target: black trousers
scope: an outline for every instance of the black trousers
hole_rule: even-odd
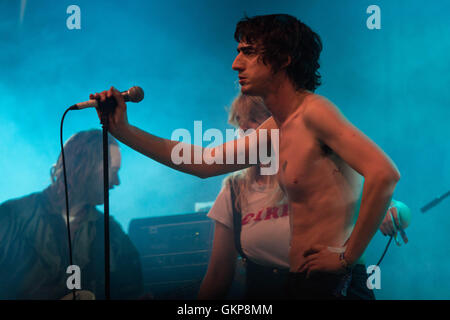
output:
[[[287,288],[287,294],[290,299],[315,300],[375,300],[375,296],[372,290],[367,287],[367,282],[368,276],[366,272],[366,266],[359,264],[353,268],[351,279],[348,286],[346,296],[338,295],[336,289],[342,287],[343,279],[343,274],[335,274],[319,272],[310,275],[310,277],[306,280],[306,272],[298,273],[290,273]]]
[[[289,278],[289,269],[284,269],[262,266],[246,259],[246,285],[245,298],[251,300],[255,299],[260,300],[284,300],[289,298],[287,294],[287,285]]]
[[[361,264],[357,265],[353,268],[351,280],[348,285],[346,292],[346,296],[336,294],[343,285],[343,274],[319,273],[312,274],[306,280],[306,272],[298,273],[292,273],[285,269],[280,269],[262,266],[247,260],[246,267],[246,299],[271,300],[286,300],[290,299],[313,300],[376,300],[373,291],[367,288],[367,281],[368,277],[365,266]]]

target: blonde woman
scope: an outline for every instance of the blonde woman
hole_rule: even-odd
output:
[[[247,269],[246,298],[260,298],[277,296],[284,292],[279,278],[288,273],[289,232],[288,209],[284,196],[279,187],[275,175],[260,175],[260,166],[254,166],[235,173],[226,178],[222,189],[208,215],[215,220],[215,231],[211,261],[199,293],[199,298],[221,299],[225,297],[232,282],[238,252],[235,246],[234,239],[233,212],[231,200],[231,190],[234,190],[236,210],[240,213],[242,229],[240,239],[243,252],[248,259],[244,259]],[[259,97],[239,95],[232,104],[229,116],[229,123],[245,131],[249,129],[255,129],[271,115]],[[264,283],[260,283],[262,289],[255,291],[254,275],[258,278],[260,273],[267,274]],[[269,278],[272,274],[276,277]]]
[[[198,299],[222,299],[226,297],[233,281],[238,253],[242,256],[246,270],[245,299],[287,299],[288,295],[286,284],[289,272],[289,251],[290,231],[287,200],[279,186],[275,175],[260,175],[260,166],[253,166],[228,176],[224,181],[223,187],[208,215],[215,220],[215,230],[212,253],[209,266],[198,295]],[[229,114],[229,123],[245,131],[249,129],[255,129],[271,115],[260,97],[240,95],[233,101]],[[406,228],[410,220],[410,211],[403,203],[393,200],[389,214],[384,219],[380,229],[384,235],[396,235],[396,225]],[[364,297],[373,299],[373,293],[366,288],[362,288]],[[241,224],[233,220],[234,216],[237,212]]]

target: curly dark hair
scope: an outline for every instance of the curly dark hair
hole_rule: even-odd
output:
[[[246,42],[250,44],[256,44],[260,51],[260,56],[264,64],[271,66],[274,73],[279,72],[288,61],[288,57],[291,57],[291,62],[285,69],[287,75],[291,80],[297,90],[302,89],[313,91],[321,84],[320,80],[321,76],[318,70],[320,66],[319,61],[320,54],[322,50],[322,43],[320,37],[306,25],[294,17],[286,14],[274,14],[270,15],[263,15],[250,18],[246,16],[237,23],[236,29],[234,37],[237,42]]]

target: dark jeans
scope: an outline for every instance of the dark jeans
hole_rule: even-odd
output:
[[[282,269],[262,266],[247,260],[246,265],[246,286],[245,299],[272,300],[279,300],[288,299],[286,288],[289,277],[289,269]]]
[[[308,280],[306,277],[306,272],[298,273],[290,273],[288,283],[287,290],[289,298],[294,299],[334,300],[376,300],[373,291],[367,288],[366,282],[368,278],[365,266],[360,263],[353,268],[351,281],[348,287],[346,296],[336,296],[336,290],[342,283],[343,275],[327,273],[319,273],[311,274]]]

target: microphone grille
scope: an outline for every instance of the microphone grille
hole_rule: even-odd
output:
[[[138,86],[134,86],[128,90],[129,101],[134,102],[140,102],[144,97],[144,92],[142,88]]]

